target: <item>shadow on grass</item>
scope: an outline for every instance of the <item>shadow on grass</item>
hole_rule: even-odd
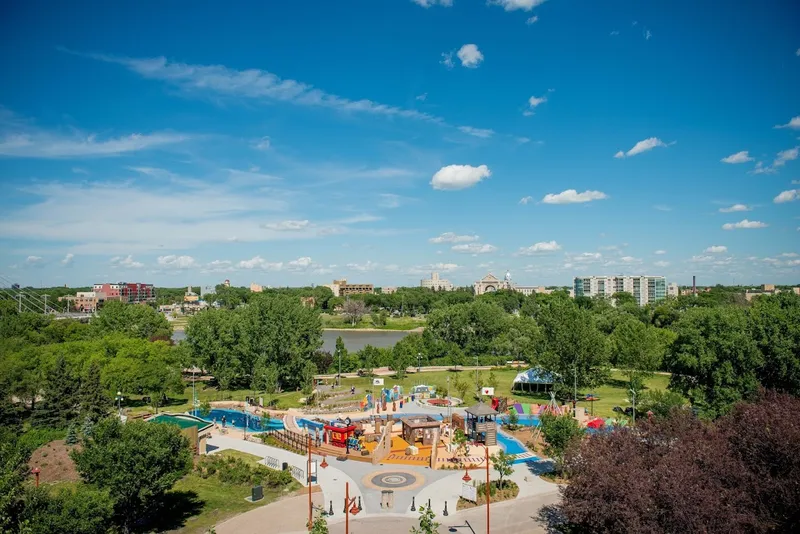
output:
[[[189,518],[199,515],[203,509],[204,501],[200,499],[197,493],[193,491],[180,491],[174,490],[165,494],[160,508],[153,516],[152,520],[145,524],[139,526],[135,532],[161,532],[175,530],[183,527]]]

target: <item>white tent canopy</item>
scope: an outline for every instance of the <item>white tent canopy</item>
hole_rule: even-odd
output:
[[[541,367],[534,367],[526,370],[517,374],[513,381],[512,390],[516,387],[525,391],[532,391],[532,385],[536,385],[536,390],[538,391],[540,384],[545,386],[554,384],[557,374],[543,370]]]

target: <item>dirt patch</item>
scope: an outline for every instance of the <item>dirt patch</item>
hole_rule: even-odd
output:
[[[70,451],[80,447],[80,445],[69,446],[65,444],[64,440],[55,440],[35,450],[32,454],[28,465],[32,468],[38,467],[40,470],[40,483],[50,483],[70,481],[78,481],[80,478],[78,474],[73,461],[69,455]]]

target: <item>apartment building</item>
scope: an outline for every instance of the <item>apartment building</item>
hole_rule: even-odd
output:
[[[420,287],[425,288],[431,289],[437,291],[452,291],[454,288],[453,284],[448,280],[440,278],[439,273],[432,271],[430,279],[424,279],[420,280]]]
[[[93,284],[93,291],[96,293],[104,293],[106,300],[119,300],[125,303],[139,303],[154,302],[156,298],[155,290],[153,284],[117,282],[119,283],[109,283]]]
[[[338,280],[334,280],[332,284],[324,285],[331,289],[335,297],[344,297],[355,294],[370,294],[374,293],[374,288],[373,284],[348,284],[346,279],[342,279]]]
[[[665,276],[626,276],[620,275],[618,276],[596,276],[574,277],[574,297],[584,296],[591,297],[597,296],[610,297],[619,292],[626,292],[633,295],[637,303],[641,306],[654,302],[665,299],[667,295],[667,286]]]
[[[677,283],[670,283],[667,287],[667,295],[671,297],[677,297],[680,295],[680,291],[679,287]]]

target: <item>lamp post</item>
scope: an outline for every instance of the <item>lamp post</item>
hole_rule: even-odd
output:
[[[420,373],[420,367],[421,353],[418,353],[418,362],[417,373]]]
[[[453,431],[452,426],[452,421],[451,417],[452,417],[451,413],[452,403],[450,396],[450,392],[449,387],[450,376],[448,375],[446,379],[447,387],[447,399],[448,403],[447,407],[448,411],[448,423],[451,427],[450,431],[452,432]]]
[[[121,391],[118,391],[116,396],[115,399],[117,401],[118,405],[118,414],[121,418],[121,402],[123,398]]]
[[[635,426],[636,418],[636,411],[635,413],[636,405],[636,391],[632,388],[628,391],[630,391],[632,398],[632,426]]]
[[[337,377],[337,387],[341,386],[340,385],[341,377],[341,352],[337,347],[337,353],[339,361],[339,371]]]
[[[308,457],[307,464],[308,488],[308,503],[309,519],[308,523],[310,532],[312,530],[313,522],[312,494],[312,488],[311,465],[312,462],[311,457],[311,438],[310,433],[307,438]]]
[[[490,482],[489,459],[489,452],[488,447],[485,447],[486,476],[486,486],[485,484],[486,492],[486,533],[489,534],[490,532]]]

